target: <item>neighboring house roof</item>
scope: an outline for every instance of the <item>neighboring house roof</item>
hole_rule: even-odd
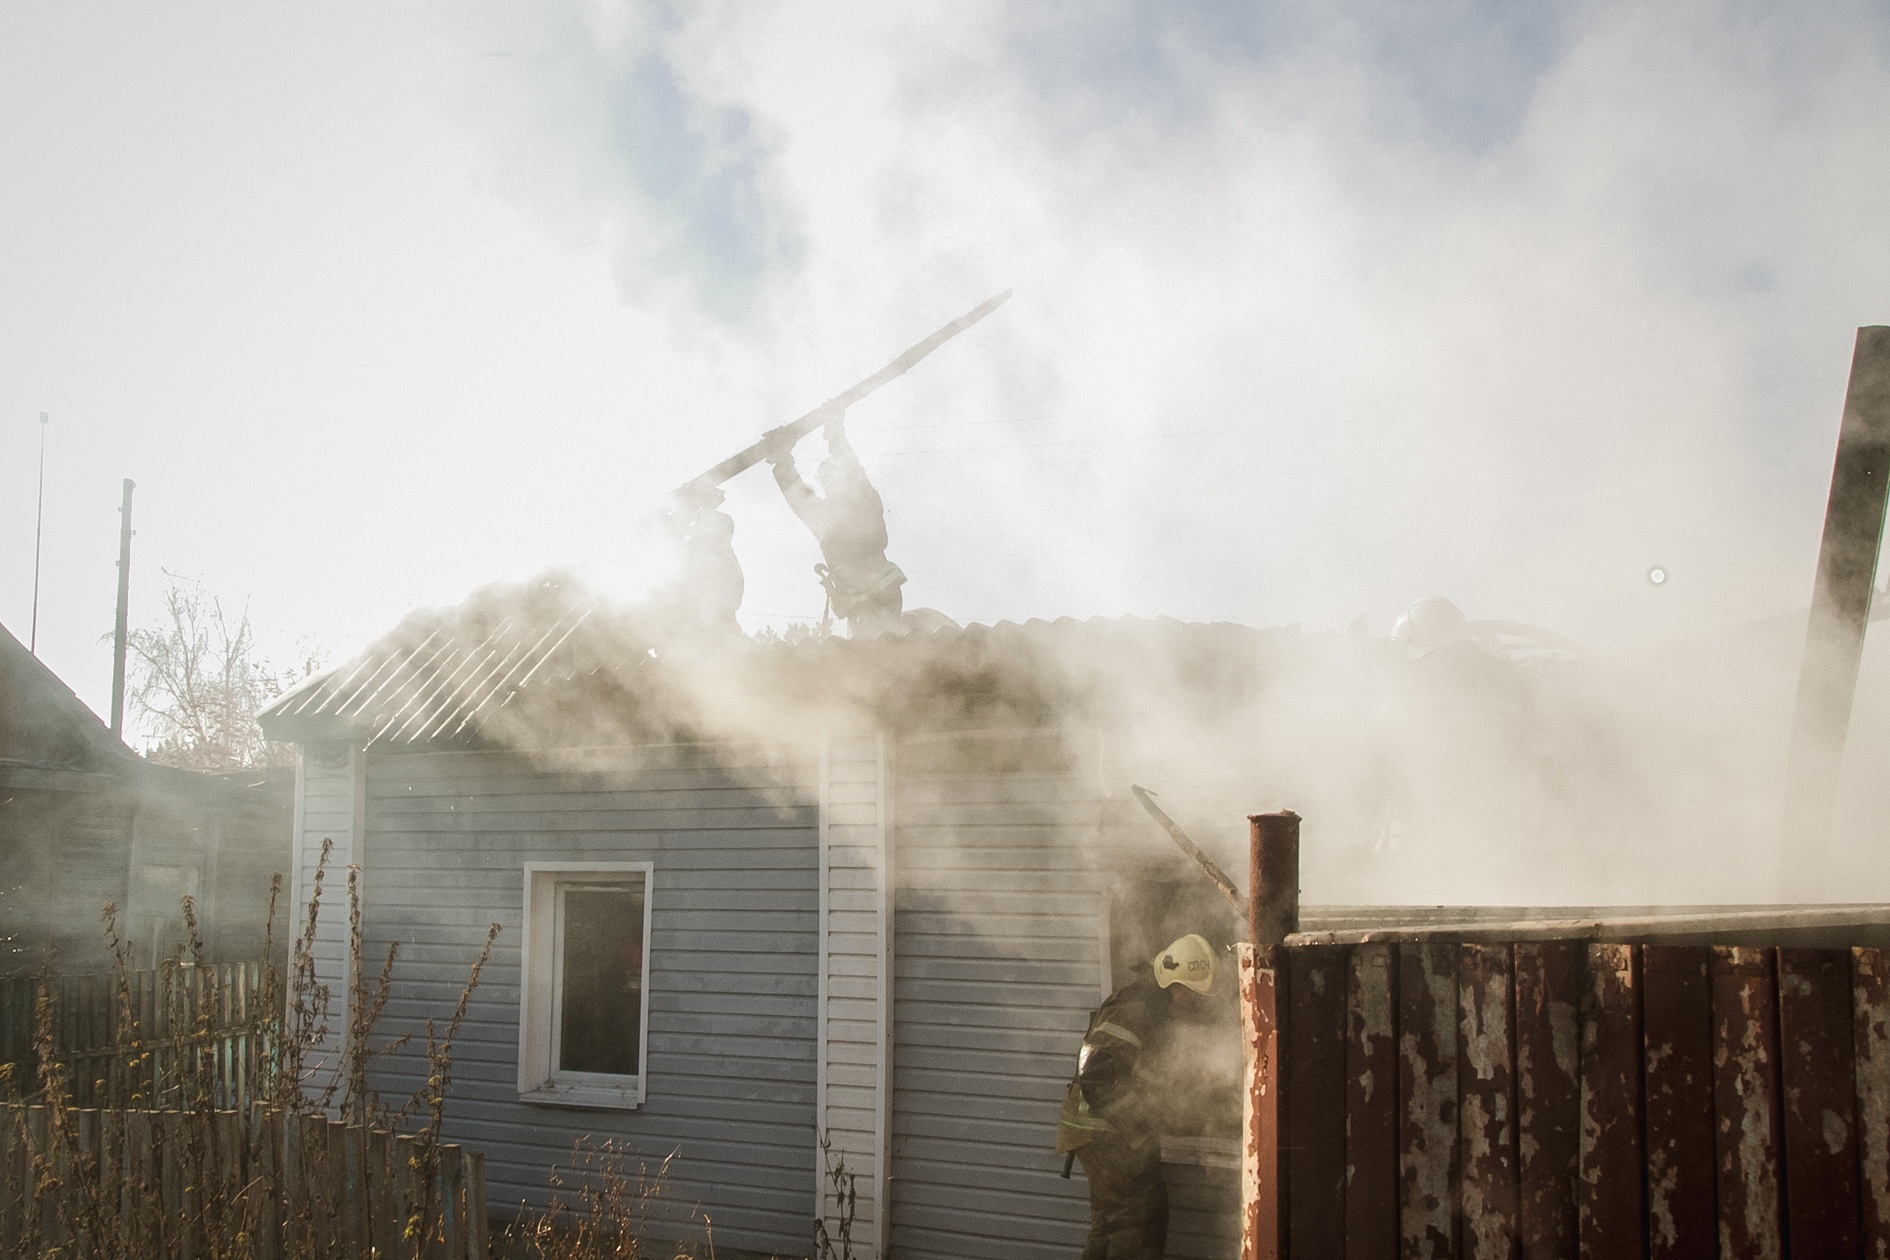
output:
[[[0,765],[62,771],[94,771],[118,767],[136,760],[135,756],[63,682],[4,627],[0,625]]]
[[[213,774],[152,763],[128,747],[67,685],[0,624],[0,787],[68,791],[133,790],[184,799],[248,801],[271,807],[287,800],[294,783],[290,767],[265,767]]]
[[[266,709],[260,720],[272,740],[356,740],[382,748],[436,745],[608,743],[698,733],[778,733],[782,720],[941,728],[1131,717],[1142,695],[1159,692],[1164,713],[1190,705],[1206,717],[1250,701],[1284,663],[1341,656],[1353,665],[1382,659],[1389,645],[1353,636],[1127,617],[971,625],[874,638],[667,644],[645,616],[609,604],[572,578],[550,577],[522,585],[489,587],[455,608],[416,613],[354,660],[310,680]]]

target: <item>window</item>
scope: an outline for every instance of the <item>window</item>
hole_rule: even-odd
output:
[[[524,943],[521,973],[519,1093],[527,1101],[583,1106],[635,1107],[645,1099],[650,863],[528,864],[524,870]]]

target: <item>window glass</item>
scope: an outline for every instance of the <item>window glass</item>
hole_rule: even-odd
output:
[[[630,1076],[639,1074],[644,891],[639,880],[635,885],[567,886],[560,889],[561,957],[558,1070]]]

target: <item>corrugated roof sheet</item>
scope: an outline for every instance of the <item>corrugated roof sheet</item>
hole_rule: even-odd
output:
[[[736,639],[715,645],[666,642],[636,611],[613,607],[573,580],[555,578],[479,592],[457,608],[417,613],[354,660],[309,681],[260,715],[270,738],[287,740],[358,739],[373,747],[618,739],[630,731],[755,728],[783,715],[866,714],[895,725],[959,725],[980,715],[1025,722],[1076,714],[1127,682],[1161,681],[1167,696],[1190,692],[1209,705],[1255,686],[1268,647],[1288,639],[1303,651],[1308,635],[1240,626],[1133,618],[1012,622],[944,628],[865,640],[813,639],[797,643]]]
[[[474,732],[483,714],[507,704],[540,673],[591,614],[593,606],[558,608],[547,620],[522,615],[503,617],[494,625],[475,620],[471,625],[437,624],[417,639],[398,633],[341,668],[317,676],[267,708],[260,717],[268,728],[287,732],[316,725],[356,732],[371,746],[457,741]]]

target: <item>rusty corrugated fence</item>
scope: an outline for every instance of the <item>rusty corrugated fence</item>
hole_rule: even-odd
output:
[[[1601,943],[1546,940],[1484,943],[1396,942],[1297,945],[1269,952],[1279,1040],[1279,1198],[1286,1254],[1295,1257],[1624,1258],[1890,1256],[1890,960],[1882,950]]]

